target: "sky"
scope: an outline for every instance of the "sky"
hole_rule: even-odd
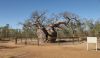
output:
[[[42,11],[43,10],[47,10],[49,14],[50,13],[57,13],[66,11],[74,13],[78,15],[83,18],[92,18],[96,19],[100,18],[100,0],[0,0],[0,26],[3,26],[7,24],[10,24],[10,27],[13,28],[21,28],[21,26],[17,23],[22,22],[23,22],[30,17],[33,11],[38,10]]]

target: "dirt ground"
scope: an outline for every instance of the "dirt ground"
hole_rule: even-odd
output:
[[[89,51],[86,50],[86,43],[85,42],[80,44],[76,44],[72,45],[74,44],[59,45],[55,44],[57,45],[50,44],[46,45],[39,45],[41,46],[33,45],[16,45],[13,43],[10,42],[6,43],[0,43],[0,58],[100,58],[100,51],[98,46],[98,51],[95,51],[94,45],[91,46]]]

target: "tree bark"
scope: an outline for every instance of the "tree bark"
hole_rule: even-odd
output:
[[[57,36],[57,32],[55,30],[53,33],[52,31],[50,35],[49,33],[48,39],[50,40],[47,40],[51,43],[52,43],[56,42]]]

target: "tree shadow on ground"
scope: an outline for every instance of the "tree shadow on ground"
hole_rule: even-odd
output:
[[[0,49],[10,49],[19,48],[17,46],[0,46]]]
[[[97,52],[98,51],[100,51],[100,48],[97,48]],[[91,49],[91,51],[95,51],[96,49]]]
[[[19,58],[16,56],[11,56],[8,58]]]
[[[96,49],[99,51],[100,51],[100,48]]]
[[[79,42],[76,40],[72,41],[74,40],[59,40],[55,42],[58,43],[66,43],[75,42]]]

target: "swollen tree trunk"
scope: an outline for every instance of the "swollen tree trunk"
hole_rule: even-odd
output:
[[[48,41],[52,43],[56,42],[57,36],[57,32],[55,31],[51,32],[47,32],[49,33],[48,37]]]
[[[42,29],[37,29],[37,34],[38,38],[37,42],[38,40],[38,44],[43,42],[47,42],[54,43],[56,40],[57,36],[57,32],[53,30],[52,31],[48,30],[45,30],[45,31]]]
[[[47,29],[48,35],[48,41],[52,43],[56,42],[57,36],[57,30],[56,32],[55,27],[57,27],[57,24],[53,24],[55,25],[49,25]]]
[[[38,45],[43,42],[46,38],[46,34],[44,33],[42,29],[37,29],[37,37],[38,35],[37,43]]]

